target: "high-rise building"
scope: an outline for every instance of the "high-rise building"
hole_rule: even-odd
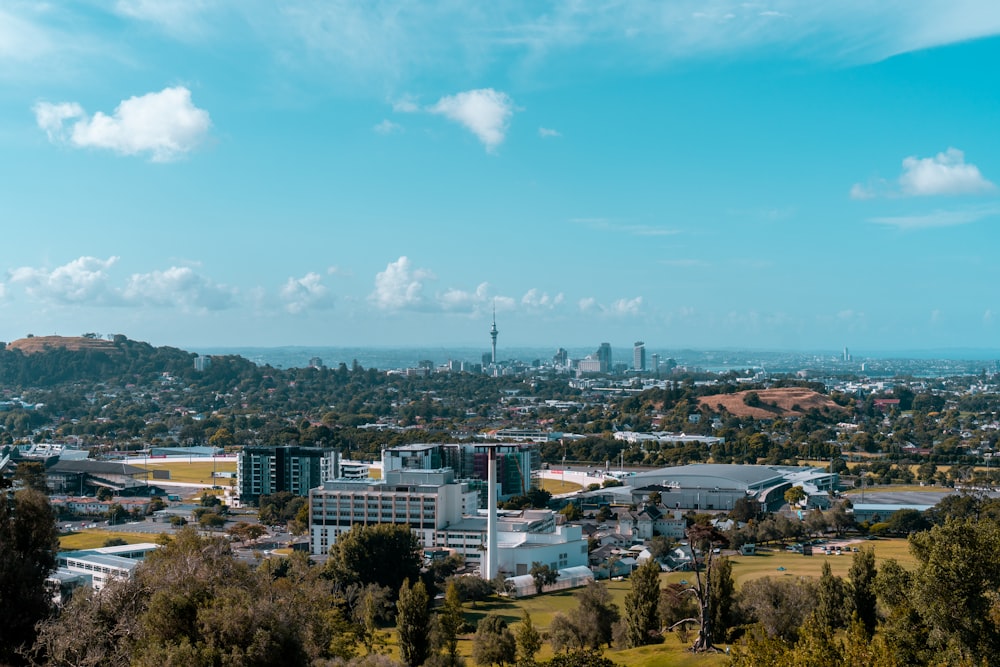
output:
[[[611,372],[612,368],[612,353],[610,343],[605,342],[601,343],[596,353],[597,360],[600,362],[600,372],[605,373]]]
[[[553,358],[553,365],[559,368],[563,368],[568,367],[569,363],[569,357],[568,353],[565,349],[560,347],[557,351]]]
[[[325,481],[336,479],[339,475],[339,456],[336,450],[329,448],[290,446],[273,447],[246,447],[240,452],[237,462],[237,483],[241,504],[256,504],[261,496],[286,491],[299,496],[307,496],[310,489],[320,486]]]
[[[633,369],[637,372],[641,373],[646,371],[646,351],[644,343],[645,342],[639,341],[634,342],[633,357]]]
[[[660,356],[657,352],[652,355],[652,370],[656,378],[660,377],[659,376]]]

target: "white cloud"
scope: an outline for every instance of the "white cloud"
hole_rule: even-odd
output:
[[[937,210],[927,213],[911,215],[889,216],[870,218],[870,222],[893,227],[903,230],[911,230],[954,226],[973,223],[986,218],[1000,215],[1000,206],[983,207],[952,210]]]
[[[872,185],[864,185],[857,183],[850,188],[850,198],[857,200],[868,200],[876,197],[875,190]]]
[[[9,272],[8,283],[21,286],[30,297],[43,301],[67,304],[107,304],[117,301],[117,295],[109,286],[109,277],[107,271],[118,261],[119,257],[113,256],[105,260],[88,256],[83,256],[64,265],[51,270],[31,267],[21,267],[13,269]]]
[[[903,161],[903,172],[900,178],[900,184],[903,194],[914,196],[975,194],[996,190],[995,185],[983,178],[978,168],[974,165],[965,163],[964,153],[960,150],[949,147],[946,151],[930,158],[907,157]]]
[[[613,303],[610,310],[611,314],[619,316],[633,316],[638,314],[643,301],[643,297],[637,297],[630,299],[621,298]]]
[[[513,102],[507,94],[488,88],[462,92],[441,98],[437,103],[427,109],[430,113],[439,114],[464,126],[478,137],[489,152],[495,150],[504,140],[509,121],[514,111]]]
[[[578,303],[579,310],[584,313],[596,313],[604,316],[613,317],[617,317],[634,316],[639,314],[643,301],[643,297],[636,297],[631,299],[625,298],[618,299],[609,305],[600,304],[594,297],[588,297],[579,300]]]
[[[280,290],[280,297],[285,303],[285,308],[289,313],[298,314],[309,308],[322,307],[328,307],[332,305],[332,299],[326,286],[322,284],[322,277],[314,272],[310,272],[300,278],[290,277]]]
[[[412,268],[410,260],[405,256],[401,256],[398,260],[389,263],[384,271],[377,273],[375,280],[375,289],[368,298],[379,308],[383,310],[395,310],[419,308],[424,305],[423,286],[423,281],[434,276],[428,270]]]
[[[543,127],[539,127],[538,132],[539,136],[543,138],[552,138],[561,137],[562,135],[559,131],[552,129]]]
[[[538,309],[551,309],[562,303],[564,299],[564,295],[559,293],[552,297],[547,293],[541,292],[535,288],[531,288],[524,295],[521,300],[521,304],[529,308]]]
[[[192,105],[190,90],[184,87],[173,87],[122,101],[111,116],[98,112],[88,118],[81,107],[74,103],[53,104],[42,102],[35,105],[34,110],[39,127],[46,131],[52,141],[65,141],[78,148],[91,147],[108,149],[123,155],[150,154],[152,160],[157,162],[170,161],[194,149],[206,139],[211,122],[208,112]],[[74,118],[79,118],[68,132],[63,123]]]
[[[379,134],[384,135],[394,134],[403,130],[402,126],[387,119],[384,120],[372,127],[374,131]]]
[[[201,19],[212,3],[205,0],[117,0],[114,10],[122,16],[155,24],[175,37],[187,39],[202,32],[205,24]]]
[[[437,297],[438,304],[443,310],[450,311],[474,311],[477,306],[484,304],[489,300],[489,284],[485,282],[479,284],[475,290],[471,292],[453,288],[449,289]]]
[[[236,294],[235,290],[215,283],[194,271],[191,267],[178,267],[174,266],[162,271],[156,270],[146,273],[136,273],[130,277],[122,293],[124,299],[132,304],[165,307],[176,306],[186,310],[200,309],[213,310],[223,310],[233,305]]]
[[[394,112],[401,113],[415,113],[420,111],[420,107],[417,101],[417,98],[411,95],[405,95],[392,103],[392,108]]]
[[[855,183],[849,192],[852,199],[863,200],[879,197],[907,197],[981,194],[996,191],[996,186],[983,177],[977,166],[966,163],[963,151],[952,147],[932,157],[920,158],[912,155],[902,160],[902,172],[896,184],[892,184],[883,179],[875,179],[867,184]]]

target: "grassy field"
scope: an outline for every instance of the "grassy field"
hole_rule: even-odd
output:
[[[236,461],[219,461],[215,462],[202,460],[190,462],[185,459],[174,461],[153,462],[137,465],[137,467],[149,470],[170,470],[170,477],[169,481],[176,482],[202,484],[215,484],[228,487],[230,480],[223,478],[216,478],[213,482],[212,471],[220,473],[225,472],[236,473]]]
[[[102,547],[108,539],[119,538],[129,544],[156,542],[158,536],[154,534],[148,534],[128,532],[117,532],[110,530],[102,530],[95,529],[59,534],[60,550],[82,550]]]
[[[554,495],[576,492],[582,490],[582,485],[557,479],[545,478],[539,478],[540,487]]]

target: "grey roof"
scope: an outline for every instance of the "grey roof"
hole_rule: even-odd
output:
[[[638,473],[623,480],[629,487],[638,488],[651,485],[665,485],[673,482],[686,488],[758,488],[783,482],[782,473],[771,466],[728,464],[692,464],[683,466],[667,467],[649,472]]]

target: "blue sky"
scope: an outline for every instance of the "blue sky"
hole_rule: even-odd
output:
[[[501,345],[629,345],[640,338],[653,347],[892,350],[1000,347],[1000,233],[1000,4],[986,0],[704,2],[339,2],[231,0],[132,0],[43,3],[6,0],[0,12],[0,340],[46,334],[114,333],[175,346],[282,345],[487,345],[492,307],[496,309]]]

